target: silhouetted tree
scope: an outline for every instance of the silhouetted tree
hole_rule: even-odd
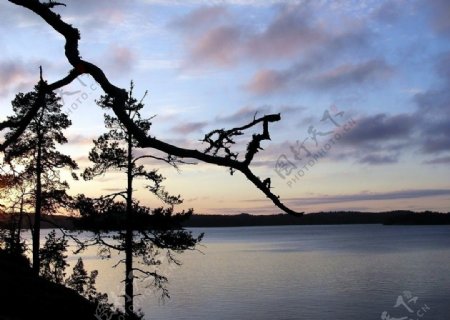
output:
[[[124,228],[115,239],[119,244],[115,245],[99,242],[108,249],[113,249],[125,252],[125,310],[127,317],[131,317],[134,307],[134,291],[133,284],[135,276],[135,270],[154,278],[154,285],[161,290],[164,298],[170,296],[165,286],[167,278],[155,272],[151,272],[133,267],[133,257],[140,257],[147,266],[160,264],[157,256],[160,250],[167,250],[169,257],[173,257],[170,252],[175,251],[180,252],[190,249],[194,249],[196,244],[201,240],[201,236],[196,238],[188,231],[181,229],[179,221],[192,215],[192,210],[173,215],[173,206],[181,204],[182,200],[180,196],[173,196],[166,192],[162,185],[164,177],[155,170],[148,170],[139,162],[147,158],[160,159],[149,155],[137,155],[138,142],[123,124],[116,117],[105,114],[105,126],[109,131],[94,141],[94,147],[89,154],[89,158],[94,164],[91,168],[87,168],[84,173],[85,179],[91,179],[110,170],[118,170],[123,172],[127,178],[124,190],[98,198],[95,212],[103,211],[103,218],[109,219],[113,218],[117,221],[123,221],[123,225],[110,223],[109,228]],[[141,205],[133,199],[133,188],[135,180],[140,178],[148,182],[147,189],[161,200],[169,209],[158,209],[153,211]],[[127,114],[142,131],[149,132],[151,125],[151,119],[144,119],[140,113],[144,105],[133,97],[133,83],[131,83],[129,95],[125,106]],[[85,198],[80,197],[79,202],[81,214],[87,219],[88,214],[86,209],[94,207],[93,202],[89,206]],[[105,95],[98,101],[98,105],[107,110],[113,102],[113,97]],[[91,225],[98,226],[102,222],[104,227],[107,220],[98,221]],[[175,167],[176,160],[165,160]],[[125,203],[116,201],[117,197],[125,199]],[[180,262],[173,258],[168,262]]]
[[[9,254],[13,256],[21,256],[25,257],[25,253],[27,248],[25,241],[21,238],[20,233],[20,228],[17,220],[13,215],[4,227],[0,227],[0,249],[4,250]]]
[[[89,276],[84,266],[83,259],[80,257],[77,262],[73,268],[72,274],[65,282],[66,286],[73,289],[86,298],[90,301],[98,303],[107,303],[108,298],[106,294],[102,294],[98,292],[95,286],[96,282],[96,279],[98,275],[98,271],[96,270],[91,271]]]
[[[67,257],[66,252],[67,252],[68,242],[63,235],[62,237],[56,237],[56,232],[53,230],[46,236],[46,240],[43,247],[40,250],[40,256],[41,262],[40,275],[44,278],[51,281],[56,283],[63,284],[65,275],[65,269],[68,264],[66,261]]]
[[[59,207],[68,205],[70,197],[66,194],[68,183],[60,178],[60,169],[67,168],[72,170],[77,168],[77,164],[68,156],[56,150],[57,145],[64,144],[67,140],[62,131],[72,125],[66,114],[62,113],[62,104],[54,92],[41,93],[46,85],[41,73],[41,78],[34,91],[25,94],[19,93],[12,102],[12,107],[15,115],[8,118],[8,121],[20,121],[32,109],[35,104],[40,104],[39,111],[30,119],[30,123],[20,136],[10,145],[5,150],[5,163],[13,163],[23,167],[22,179],[33,183],[34,191],[32,197],[34,212],[34,224],[32,232],[33,244],[33,270],[38,274],[40,267],[39,254],[41,217],[43,213],[52,215]],[[6,134],[6,139],[10,138],[14,133],[10,132]],[[43,99],[40,101],[41,94]]]
[[[75,266],[74,266],[72,275],[66,280],[66,285],[71,288],[78,292],[79,294],[84,296],[88,290],[89,277],[86,270],[85,271],[84,264],[82,258],[79,258]],[[94,283],[95,281],[96,273],[94,277]]]

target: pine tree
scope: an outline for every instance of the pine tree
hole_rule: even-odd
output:
[[[66,285],[71,288],[78,292],[81,295],[85,296],[88,282],[89,278],[87,274],[87,272],[84,267],[84,264],[82,258],[79,258],[75,266],[74,266],[72,275],[66,280]]]
[[[68,245],[68,242],[63,235],[63,237],[57,237],[56,233],[53,229],[46,237],[46,241],[44,245],[40,250],[41,267],[40,274],[45,279],[52,281],[56,283],[63,284],[65,275],[65,268],[69,265],[66,261],[67,257],[66,253]]]
[[[21,136],[5,150],[5,162],[14,163],[24,168],[23,173],[25,179],[33,184],[33,194],[32,199],[34,211],[34,223],[32,233],[33,245],[33,270],[38,275],[40,268],[40,256],[39,258],[41,219],[42,214],[53,214],[62,206],[66,206],[70,199],[66,192],[69,184],[61,178],[60,170],[65,168],[72,170],[77,169],[77,165],[71,157],[58,151],[56,147],[68,141],[62,132],[72,124],[67,115],[62,112],[62,105],[58,96],[53,92],[43,94],[43,88],[47,83],[42,78],[31,93],[18,93],[12,103],[12,107],[15,115],[7,119],[11,121],[20,121],[37,104],[42,104],[39,110],[33,118]],[[15,133],[11,132],[6,135],[6,139]],[[77,176],[72,172],[73,178]]]
[[[98,293],[95,285],[98,274],[98,271],[96,270],[91,271],[89,276],[84,266],[83,259],[80,257],[77,262],[73,268],[72,274],[65,282],[68,287],[73,289],[86,298],[91,301],[99,303],[103,303],[107,304],[108,296],[105,294]]]
[[[116,117],[105,114],[105,125],[109,132],[100,136],[94,143],[94,147],[89,154],[89,158],[94,164],[91,168],[87,168],[84,173],[84,179],[91,179],[110,170],[121,170],[127,178],[127,183],[123,191],[105,196],[101,199],[102,205],[98,205],[104,213],[110,216],[123,217],[125,231],[121,231],[116,239],[120,244],[114,247],[108,245],[107,250],[112,248],[125,252],[125,311],[128,318],[132,317],[134,305],[134,291],[133,282],[136,276],[134,271],[138,270],[146,276],[152,276],[156,287],[162,290],[162,297],[170,296],[165,285],[167,278],[155,272],[147,272],[133,267],[133,257],[140,256],[146,265],[156,265],[161,262],[154,256],[162,249],[168,250],[169,262],[179,263],[169,251],[174,250],[178,252],[195,248],[196,244],[201,241],[202,235],[196,238],[190,232],[180,228],[180,221],[191,216],[194,211],[190,210],[174,215],[173,206],[183,203],[181,197],[170,195],[162,185],[164,178],[156,169],[148,170],[139,162],[146,158],[157,158],[149,155],[138,156],[136,150],[139,146],[137,141],[121,122]],[[133,191],[134,181],[139,178],[143,179],[149,183],[146,188],[170,208],[161,208],[153,210],[140,205],[133,197]],[[126,109],[128,115],[142,131],[149,132],[152,120],[143,118],[140,112],[144,105],[133,97],[133,83],[131,83]],[[79,205],[81,213],[88,217],[87,212],[95,212],[95,205],[86,198],[80,197]],[[97,103],[106,110],[112,104],[112,97],[105,95]],[[115,201],[118,197],[124,198],[126,203]],[[106,244],[102,240],[100,244]]]

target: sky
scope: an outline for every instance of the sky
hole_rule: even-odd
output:
[[[100,66],[114,84],[128,89],[131,80],[135,82],[134,96],[141,99],[146,91],[144,116],[154,116],[151,135],[177,145],[202,150],[206,147],[199,141],[212,129],[236,127],[252,121],[254,117],[272,113],[281,113],[281,121],[270,125],[271,141],[264,142],[252,165],[255,173],[263,179],[270,176],[272,189],[292,209],[306,213],[333,210],[383,211],[396,209],[450,211],[450,19],[450,2],[446,0],[337,1],[177,0],[79,0],[75,1],[63,0],[68,6],[55,8],[62,18],[81,30],[80,50],[82,58]],[[31,91],[38,78],[41,64],[46,79],[51,82],[63,77],[71,69],[64,55],[64,39],[32,12],[3,0],[0,4],[0,120],[11,114],[10,103],[16,93]],[[226,169],[207,164],[184,165],[179,172],[163,163],[149,161],[144,164],[150,169],[155,167],[168,178],[163,182],[169,192],[182,195],[185,201],[181,208],[194,208],[196,213],[233,214],[241,213],[266,214],[281,212],[240,173],[231,176]],[[91,165],[87,157],[93,139],[104,132],[103,111],[94,103],[103,92],[91,77],[85,75],[57,93],[73,123],[66,133],[70,142],[60,148],[78,161],[81,170]],[[70,194],[85,193],[93,197],[123,188],[126,184],[124,173],[112,172],[92,181],[71,182]],[[136,196],[142,203],[153,207],[162,205],[144,189],[144,181],[136,184]],[[236,148],[243,151],[253,132],[239,139]],[[153,150],[144,150],[148,153],[159,154]]]

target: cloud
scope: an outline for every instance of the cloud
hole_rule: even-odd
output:
[[[76,22],[78,27],[89,29],[91,30],[108,28],[112,25],[116,25],[124,22],[126,15],[127,8],[137,1],[104,0],[102,1],[80,0],[76,0],[76,4],[68,1],[66,7],[57,7],[53,10],[58,13],[65,19],[71,22]]]
[[[186,135],[195,132],[201,131],[204,127],[208,125],[208,123],[206,122],[187,122],[176,125],[172,128],[172,132],[173,131],[180,134]]]
[[[445,196],[450,196],[450,189],[414,189],[412,190],[403,190],[378,193],[371,193],[367,192],[355,194],[329,196],[325,195],[316,197],[300,197],[283,199],[290,205],[303,205],[326,204],[334,204],[346,202],[369,201],[382,201],[391,200],[412,199]],[[261,199],[256,199],[254,200],[247,200],[251,202],[262,201]]]
[[[398,162],[402,151],[418,149],[421,140],[414,138],[421,122],[414,114],[405,114],[390,115],[383,113],[362,117],[356,120],[356,125],[344,135],[341,141],[342,145],[340,157],[343,159],[355,158],[358,164],[381,165],[397,163]]]
[[[246,106],[239,109],[235,112],[229,115],[225,116],[221,116],[216,118],[216,121],[220,122],[235,123],[246,123],[250,121],[252,121],[255,116],[256,115],[263,116],[261,115],[267,114],[271,112],[271,106],[265,105],[266,106],[256,107],[252,107]]]
[[[131,73],[132,69],[136,62],[136,54],[128,48],[115,45],[111,45],[107,51],[106,57],[107,65],[108,69],[116,73],[121,75]]]
[[[320,74],[312,80],[311,86],[322,90],[345,87],[352,85],[358,85],[376,82],[379,80],[385,80],[390,77],[393,72],[393,68],[381,59],[374,59],[358,63],[354,63],[344,64]]]
[[[215,28],[203,35],[196,41],[192,42],[189,46],[188,63],[184,62],[184,66],[188,68],[196,68],[201,65],[207,64],[207,63],[221,66],[225,66],[233,64],[237,58],[239,49],[241,46],[242,34],[239,28],[231,26],[222,26]]]
[[[374,11],[372,15],[373,18],[378,21],[385,24],[392,24],[396,22],[401,16],[404,12],[407,5],[415,5],[413,4],[406,4],[401,0],[399,1],[387,1],[383,3],[376,9]]]
[[[300,5],[287,5],[281,6],[278,13],[268,26],[262,32],[251,35],[246,44],[246,52],[249,57],[265,60],[274,58],[279,59],[285,57],[291,57],[309,47],[312,47],[324,41],[327,36],[322,29],[317,26],[313,20],[313,15],[309,6],[305,3]]]
[[[113,193],[124,192],[124,188],[102,188],[103,191],[109,192]]]
[[[398,156],[386,155],[380,155],[372,154],[370,155],[364,156],[363,158],[359,159],[358,163],[364,164],[377,165],[388,164],[397,163],[398,161]]]
[[[430,10],[430,20],[431,24],[436,32],[441,35],[450,36],[450,21],[449,17],[450,7],[450,2],[447,0],[435,0],[429,1],[424,2],[425,6],[428,6]]]
[[[437,153],[450,151],[450,141],[449,136],[441,133],[439,136],[429,136],[423,140],[423,144],[422,151],[425,153]]]
[[[450,156],[444,156],[446,157],[441,157],[430,160],[424,161],[425,164],[450,164]]]
[[[172,21],[169,25],[170,27],[178,29],[183,32],[194,33],[201,31],[205,28],[215,25],[219,22],[223,22],[228,15],[228,10],[224,6],[216,5],[211,6],[203,6],[199,8],[195,9],[186,15],[177,20]]]
[[[90,136],[92,137],[82,135],[80,134],[70,134],[66,136],[70,144],[73,145],[75,144],[83,146],[89,146],[93,145],[93,140],[94,140],[98,137]]]
[[[8,60],[6,61],[0,61],[0,97],[5,96],[10,93],[20,91],[26,89],[31,90],[32,85],[37,83],[38,79],[38,67],[39,63],[35,62],[25,63],[18,61],[12,61]]]
[[[397,140],[405,138],[408,138],[415,128],[415,118],[409,114],[402,114],[391,116],[384,113],[380,113],[372,116],[368,116],[357,120],[354,128],[345,135],[343,141],[349,144],[356,145],[365,144],[369,142],[383,142],[385,143],[393,140]]]
[[[251,92],[255,94],[261,94],[259,95],[269,94],[284,88],[286,87],[289,80],[291,71],[289,70],[280,71],[272,70],[262,70],[255,74],[248,84],[246,85],[246,89]]]
[[[140,0],[141,2],[151,4],[159,4],[173,6],[199,5],[214,5],[214,6],[227,4],[232,5],[247,6],[266,7],[271,6],[275,4],[282,4],[286,3],[286,0],[267,0],[263,1],[259,0],[174,0],[170,1],[164,0]],[[303,0],[289,0],[293,4],[298,4],[303,2]]]
[[[421,119],[421,125],[420,129],[422,138],[422,151],[425,153],[438,153],[450,151],[450,121],[450,50],[436,57],[435,64],[435,71],[440,80],[439,85],[424,92],[416,94],[413,100],[417,107],[417,117]]]
[[[270,61],[278,62],[287,59],[301,57],[301,64],[305,67],[312,64],[320,65],[325,61],[329,62],[341,53],[355,51],[361,52],[370,45],[372,34],[364,23],[348,22],[347,18],[338,17],[342,22],[332,27],[322,20],[317,14],[328,7],[313,1],[299,1],[297,2],[283,3],[274,7],[275,15],[262,23],[256,23],[251,19],[244,19],[235,12],[233,14],[223,6],[206,6],[198,8],[172,22],[170,26],[176,28],[183,36],[187,52],[184,64],[186,69],[212,65],[222,67],[230,67],[241,62]]]
[[[324,70],[320,72],[310,72],[303,63],[298,64],[283,70],[264,70],[257,72],[245,87],[249,92],[260,95],[271,94],[280,91],[307,90],[330,90],[344,88],[351,86],[355,86],[359,87],[365,85],[373,84],[379,81],[389,79],[394,72],[394,68],[381,59],[372,59],[357,63],[345,63],[330,69]]]

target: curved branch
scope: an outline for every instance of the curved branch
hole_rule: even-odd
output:
[[[267,139],[266,131],[268,122],[279,121],[280,115],[272,115],[266,116],[268,121],[264,123],[264,131],[262,135],[254,135],[248,147],[246,160],[243,162],[227,157],[207,154],[194,149],[185,149],[165,142],[150,136],[140,129],[128,115],[125,110],[125,104],[128,97],[127,91],[112,84],[101,69],[92,63],[81,59],[80,55],[78,42],[80,39],[80,34],[78,29],[63,21],[60,16],[53,12],[49,6],[36,0],[9,0],[10,2],[28,9],[34,12],[42,18],[53,28],[65,38],[65,54],[69,62],[76,70],[79,74],[88,73],[99,83],[104,92],[115,98],[112,107],[115,114],[119,120],[135,138],[139,143],[141,147],[153,148],[174,156],[181,158],[191,158],[217,165],[240,171],[257,187],[277,206],[284,211],[290,214],[301,215],[283,205],[277,196],[273,194],[267,186],[257,177],[252,172],[249,167],[251,161],[254,155],[258,150],[260,141]],[[245,129],[256,124],[254,119],[254,122],[240,128]]]

